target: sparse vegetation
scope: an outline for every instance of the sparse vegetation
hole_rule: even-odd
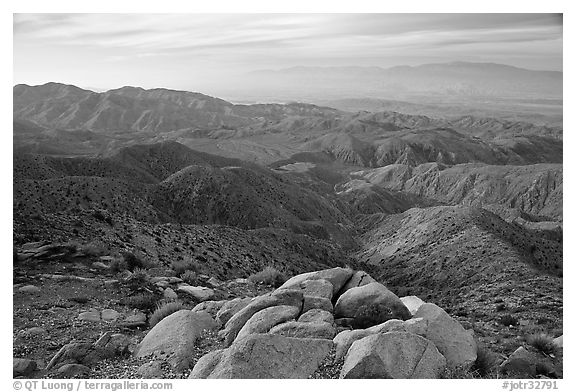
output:
[[[518,324],[519,323],[517,318],[509,314],[508,314],[501,316],[499,320],[500,324],[504,325],[505,326],[517,326]]]
[[[182,261],[176,260],[171,263],[171,268],[175,271],[177,275],[180,275],[186,271],[190,271],[197,272],[199,271],[199,267],[198,263],[192,260],[188,259],[189,260],[184,260]]]
[[[163,319],[173,313],[185,308],[184,303],[178,300],[174,301],[163,301],[165,300],[159,302],[149,319],[150,327],[154,327],[157,324]]]
[[[197,275],[194,271],[190,270],[187,270],[180,275],[180,278],[185,282],[191,285],[193,285],[197,284]]]
[[[275,268],[270,266],[268,266],[261,271],[255,274],[249,276],[248,280],[254,283],[266,284],[274,287],[278,287],[282,285],[286,280],[286,278],[283,273],[282,273]]]
[[[124,260],[126,264],[126,269],[133,271],[137,268],[146,268],[147,266],[145,262],[140,258],[135,255],[134,253],[128,252],[123,252],[122,255]]]
[[[498,359],[496,355],[491,351],[482,345],[478,345],[477,354],[477,358],[472,368],[472,371],[477,372],[480,377],[485,378],[495,378],[497,373]]]
[[[553,342],[553,338],[546,334],[542,333],[538,334],[529,335],[526,340],[528,344],[543,353],[548,355],[556,353],[557,349],[556,345]]]
[[[143,294],[138,294],[130,296],[124,299],[124,304],[132,308],[136,308],[147,312],[151,311],[155,308],[157,299],[155,295],[150,293],[141,293]]]

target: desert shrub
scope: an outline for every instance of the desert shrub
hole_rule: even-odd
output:
[[[190,270],[187,270],[180,274],[180,278],[185,282],[191,285],[195,285],[197,282],[197,275],[194,271]]]
[[[498,303],[496,306],[496,311],[498,312],[502,311],[506,309],[506,304],[504,303]]]
[[[192,260],[188,259],[189,260],[176,260],[171,263],[171,268],[175,271],[177,275],[180,275],[186,271],[190,271],[197,272],[199,271],[199,267],[198,263]]]
[[[79,247],[79,251],[80,250],[84,253],[89,256],[101,256],[107,253],[105,248],[103,246],[93,243],[89,243]]]
[[[541,333],[537,334],[529,335],[526,340],[528,344],[545,354],[550,355],[548,354],[553,354],[556,352],[557,348],[553,342],[553,338],[546,334]]]
[[[150,327],[154,327],[157,324],[163,319],[173,313],[185,308],[183,303],[177,300],[175,301],[160,301],[156,307],[156,308],[150,317],[149,321]]]
[[[156,296],[150,293],[145,293],[141,294],[137,294],[130,296],[126,297],[123,302],[127,306],[131,308],[136,308],[146,312],[151,311],[155,308],[156,304]]]
[[[286,280],[286,278],[283,273],[282,273],[273,267],[269,266],[261,271],[248,277],[248,280],[254,283],[259,283],[269,285],[274,287],[278,287],[282,285]]]
[[[116,273],[124,271],[127,269],[127,264],[123,257],[115,257],[110,263],[110,268],[111,272]]]
[[[113,224],[113,222],[112,217],[103,211],[99,210],[96,210],[92,212],[92,216],[96,219],[100,221],[104,222],[110,225],[111,227]]]
[[[149,274],[148,274],[147,270],[140,268],[135,268],[131,275],[126,278],[125,282],[130,289],[136,290],[139,288],[143,287],[149,282],[150,278]]]
[[[376,303],[360,306],[356,311],[352,325],[354,329],[364,329],[376,325],[383,323],[393,318],[393,311],[388,307],[382,304]]]
[[[514,326],[518,325],[518,319],[515,317],[509,314],[506,314],[501,317],[499,321],[500,323],[501,324],[505,326]]]
[[[495,378],[497,372],[498,360],[497,356],[493,352],[486,348],[482,346],[478,345],[477,354],[477,358],[471,370],[475,372],[481,377],[486,378]]]
[[[131,252],[123,252],[122,255],[124,260],[126,264],[126,269],[133,271],[137,268],[146,268],[147,266],[145,262],[140,258]]]

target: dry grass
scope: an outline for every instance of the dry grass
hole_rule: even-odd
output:
[[[176,312],[185,308],[184,304],[180,301],[176,300],[177,301],[172,301],[168,302],[164,301],[160,301],[157,306],[155,311],[152,314],[149,319],[150,327],[153,327],[166,317]]]
[[[546,334],[541,333],[539,334],[529,335],[526,340],[528,344],[543,353],[548,355],[551,354],[555,354],[557,351],[557,347],[553,342],[553,338]]]
[[[254,283],[266,284],[274,287],[278,287],[282,285],[286,280],[286,278],[283,273],[282,273],[275,268],[274,267],[268,266],[261,271],[248,277],[248,280]]]

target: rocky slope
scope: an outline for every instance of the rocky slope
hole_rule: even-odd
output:
[[[447,204],[460,204],[474,206],[500,205],[509,208],[516,208],[530,215],[541,216],[540,220],[562,220],[562,204],[563,176],[562,165],[546,164],[519,166],[506,165],[502,166],[475,164],[462,164],[450,166],[434,163],[413,166],[402,164],[394,164],[375,169],[356,172],[352,174],[353,177],[392,191],[403,192]]]
[[[233,160],[196,152],[176,143],[166,143],[153,146],[136,146],[123,150],[113,157],[101,159],[67,158],[49,158],[24,155],[15,157],[14,208],[15,214],[24,218],[32,215],[67,211],[73,213],[82,210],[104,210],[113,215],[123,216],[127,215],[139,220],[152,223],[169,222],[185,224],[224,224],[248,229],[270,227],[283,228],[325,239],[334,238],[349,244],[354,243],[347,232],[351,229],[351,221],[330,199],[309,188],[303,187],[286,176],[261,167]]]

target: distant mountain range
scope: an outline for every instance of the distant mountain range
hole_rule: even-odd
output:
[[[512,96],[551,97],[561,98],[562,94],[562,72],[554,71],[534,71],[500,64],[488,63],[453,62],[449,63],[429,64],[417,66],[399,66],[390,68],[370,67],[296,67],[284,69],[255,71],[247,75],[251,83],[258,82],[257,88],[275,89],[286,88],[292,90],[299,90],[304,93],[315,90],[350,92],[357,96],[372,96],[379,92],[382,97],[411,94],[431,94],[451,96],[489,96],[508,97]]]

